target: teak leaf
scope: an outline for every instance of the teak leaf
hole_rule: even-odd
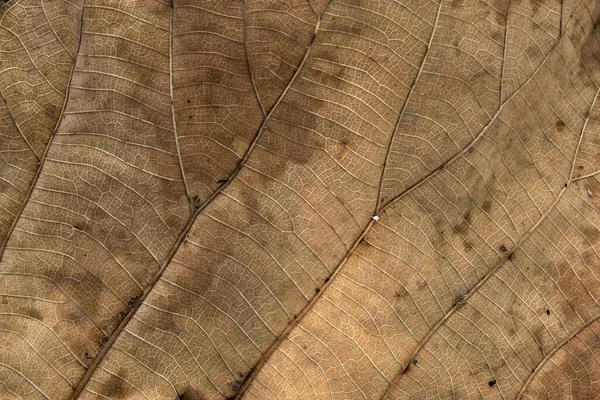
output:
[[[0,399],[266,399],[591,398],[600,393],[600,34],[600,3],[596,0],[162,0],[15,0],[2,2],[0,17]]]

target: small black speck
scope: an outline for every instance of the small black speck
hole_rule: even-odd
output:
[[[192,101],[189,99],[188,98],[187,103],[190,103]]]
[[[294,315],[293,318],[296,319],[297,317],[297,315]]]
[[[508,260],[512,260],[513,256],[513,253],[512,253],[508,256]]]
[[[495,379],[489,382],[488,383],[489,386],[492,387],[496,384],[496,380]]]
[[[198,196],[194,196],[192,199],[194,208],[197,209],[201,206],[201,202]]]
[[[579,166],[578,167],[579,172],[580,171],[584,169],[585,168],[581,165]]]
[[[550,311],[548,308],[546,311],[547,316],[548,315],[550,315]]]
[[[564,185],[565,188],[569,186],[568,185],[566,182]]]
[[[413,365],[417,365],[418,364],[418,360],[415,359],[412,361]]]
[[[228,181],[228,179],[220,179],[220,180],[216,182],[219,184],[220,184],[224,183]]]
[[[324,282],[329,282],[330,280],[329,276],[328,278],[326,278]]]
[[[316,292],[319,293],[320,292],[320,288],[316,288]]]
[[[444,233],[443,229],[441,232],[440,230],[440,234],[443,235]]]
[[[470,147],[468,150],[469,154],[472,154],[473,151],[473,147]]]

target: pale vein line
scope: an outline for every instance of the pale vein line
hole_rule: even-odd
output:
[[[388,149],[382,169],[376,205],[375,204],[376,214],[383,208],[380,209],[381,196],[383,189],[386,167],[388,163],[396,134],[398,131],[407,106],[410,101],[418,82],[419,78],[423,72],[429,51],[432,45],[441,12],[443,1],[440,0],[439,3],[435,21],[432,30],[422,61],[416,76],[412,84],[409,92],[400,112],[390,139],[388,145]]]
[[[182,178],[188,204],[190,208],[190,215],[192,215],[194,211],[193,199],[191,198],[189,188],[187,182],[180,149],[177,128],[177,123],[175,114],[173,73],[173,18],[174,8],[172,2],[169,13],[169,74],[170,78],[169,83],[171,112],[173,131],[177,153],[179,167]]]

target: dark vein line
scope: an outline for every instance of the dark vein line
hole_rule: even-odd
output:
[[[266,113],[263,105],[258,91],[256,85],[248,51],[248,31],[247,10],[247,6],[248,0],[245,0],[244,5],[244,47],[248,69],[248,71],[251,81],[252,87],[261,110],[264,118],[266,117]]]
[[[560,12],[559,31],[559,36],[562,35],[563,31],[563,23],[564,5],[564,0],[561,0],[560,3]]]
[[[499,91],[500,103],[498,104],[503,105],[503,93],[505,88],[504,81],[506,58],[508,42],[508,34],[510,10],[511,2],[513,0],[509,0],[506,11],[505,22],[504,44],[503,49],[503,54],[501,70],[500,81],[500,89]]]
[[[49,138],[43,153],[38,162],[38,167],[24,199],[22,205],[7,232],[3,241],[0,245],[0,262],[6,249],[6,246],[24,210],[30,199],[41,173],[43,167],[45,163],[47,155],[55,135],[59,128],[70,96],[71,81],[76,67],[81,42],[82,32],[83,16],[85,5],[85,0],[83,0],[81,10],[79,24],[80,22],[79,30],[80,29],[78,41],[74,59],[66,89],[64,101],[59,118]]]

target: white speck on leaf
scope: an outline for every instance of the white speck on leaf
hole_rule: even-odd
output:
[[[587,193],[588,197],[592,197],[593,195],[593,194],[592,190],[588,188],[587,191]]]
[[[379,217],[376,215],[375,215],[371,218],[376,222],[380,221],[379,220]]]

